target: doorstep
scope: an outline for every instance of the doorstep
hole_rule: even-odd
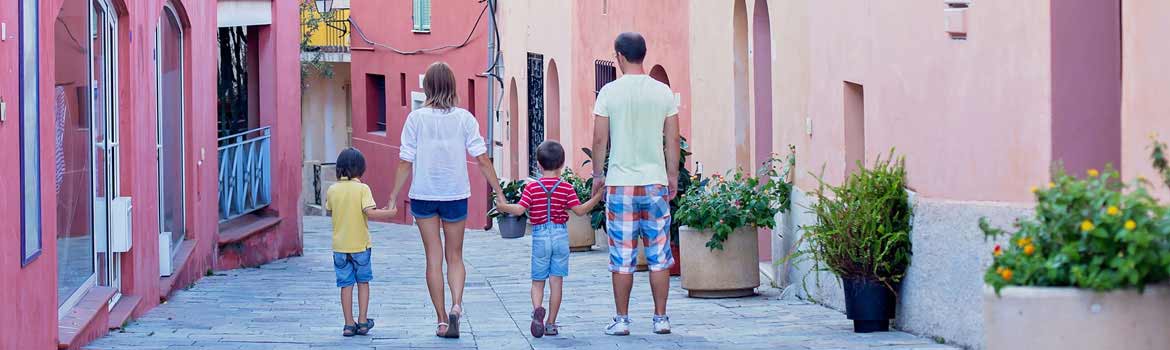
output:
[[[160,295],[163,300],[168,299],[173,290],[175,281],[183,270],[199,240],[193,239],[183,240],[176,254],[173,258],[172,275],[160,278]]]
[[[141,302],[142,298],[141,296],[133,295],[123,295],[114,307],[110,312],[108,326],[109,330],[120,329],[128,321],[134,311]]]
[[[281,222],[281,218],[277,216],[246,215],[219,225],[219,232],[218,243],[220,246],[241,241],[246,239],[251,236],[267,230],[277,225]]]
[[[76,349],[108,332],[107,324],[108,310],[108,303],[116,293],[116,289],[106,286],[95,286],[90,289],[73,308],[69,310],[66,316],[59,320],[58,335],[58,349]]]

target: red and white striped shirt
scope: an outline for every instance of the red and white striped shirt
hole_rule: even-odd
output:
[[[577,195],[572,185],[557,178],[545,177],[537,181],[544,185],[543,189],[537,182],[531,182],[525,186],[519,205],[528,209],[529,223],[533,225],[543,224],[548,222],[549,201],[551,201],[552,215],[552,222],[558,224],[566,224],[569,218],[568,210],[581,204]],[[544,187],[549,189],[552,193],[545,193]],[[561,181],[559,185],[556,184]]]

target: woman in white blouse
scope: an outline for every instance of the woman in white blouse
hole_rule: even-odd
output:
[[[392,207],[397,205],[400,191],[409,175],[412,179],[409,193],[411,212],[421,233],[426,257],[426,280],[430,296],[436,311],[438,326],[436,336],[448,338],[458,338],[466,271],[463,262],[462,251],[469,198],[471,194],[466,155],[476,158],[479,170],[498,196],[502,198],[502,191],[491,161],[486,155],[487,147],[479,132],[478,122],[469,111],[457,107],[456,81],[451,69],[445,62],[436,62],[427,69],[423,82],[426,99],[424,107],[410,113],[405,123],[401,136],[400,160],[390,201]],[[444,258],[447,264],[447,280],[453,300],[449,313],[445,312],[443,264]],[[444,236],[440,240],[440,227]]]

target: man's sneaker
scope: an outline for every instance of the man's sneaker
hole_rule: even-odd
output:
[[[545,332],[545,328],[544,319],[546,311],[543,307],[538,307],[533,311],[531,324],[530,329],[532,336],[536,338],[540,338],[544,336]]]
[[[559,334],[559,327],[560,326],[555,323],[547,323],[546,322],[544,335],[549,336],[555,336]]]
[[[671,334],[671,328],[668,316],[662,315],[664,316],[655,315],[653,318],[653,333],[658,334]]]
[[[630,334],[629,325],[630,327],[630,320],[628,317],[620,316],[615,316],[613,319],[613,323],[604,330],[607,335],[621,336],[625,336]]]

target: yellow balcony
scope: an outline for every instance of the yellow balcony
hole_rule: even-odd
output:
[[[349,21],[350,9],[346,8],[336,9],[323,14],[310,7],[302,7],[301,13],[303,46],[302,51],[321,51],[329,53],[348,53],[350,49],[350,25]]]

